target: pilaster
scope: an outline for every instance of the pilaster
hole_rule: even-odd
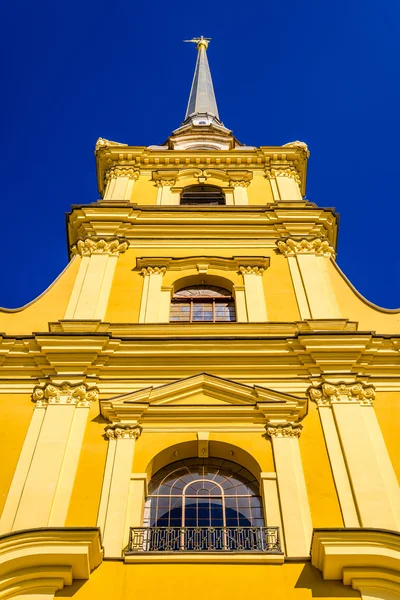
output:
[[[38,527],[55,526],[64,526],[79,458],[90,405],[98,396],[98,388],[88,388],[87,384],[73,385],[66,383],[59,385],[49,383],[43,387],[38,386],[34,389],[32,397],[36,404],[31,423],[21,453],[0,523],[0,532]]]
[[[282,424],[271,424],[266,427],[267,435],[271,437],[276,471],[280,503],[282,514],[282,520],[287,557],[299,558],[309,556],[312,536],[312,523],[298,439],[301,433],[302,427],[299,423],[286,423]]]
[[[128,242],[120,239],[97,239],[88,238],[78,241],[71,249],[71,253],[80,257],[80,265],[64,319],[96,319],[103,320],[105,316],[115,270],[119,254],[125,252],[128,248]]]
[[[107,170],[105,177],[106,183],[106,188],[104,196],[104,201],[119,201],[123,200],[127,201],[131,200],[134,183],[138,178],[140,174],[140,171],[133,168],[112,167]]]
[[[105,434],[109,441],[109,451],[108,451],[99,512],[98,524],[103,530],[103,540],[106,557],[121,557],[124,546],[124,540],[126,540],[126,530],[132,466],[136,441],[140,436],[142,429],[139,425],[118,425],[106,426]]]
[[[178,171],[154,171],[152,178],[156,187],[158,188],[157,201],[157,205],[168,205],[179,204],[179,196],[175,194],[176,198],[172,192],[172,188],[175,186],[178,173]]]
[[[278,250],[288,259],[293,284],[300,314],[302,319],[340,318],[341,314],[336,300],[335,293],[329,273],[329,260],[335,258],[335,251],[328,241],[320,238],[294,240],[290,238],[277,241]]]
[[[139,323],[156,323],[160,321],[160,316],[164,317],[169,314],[170,292],[162,292],[162,278],[166,271],[166,266],[147,266],[142,268],[143,282],[143,286],[141,304],[139,316]],[[165,306],[168,302],[168,308]]]
[[[263,275],[266,267],[266,263],[255,264],[252,262],[244,262],[239,265],[239,270],[243,277],[247,316],[249,322],[267,322],[267,315],[265,298],[262,280]]]
[[[301,179],[297,170],[291,166],[287,168],[269,168],[265,170],[265,176],[270,181],[273,197],[276,202],[287,201],[302,201],[301,186]]]
[[[248,198],[247,189],[250,184],[252,177],[252,172],[247,172],[235,174],[235,172],[229,172],[231,178],[229,182],[229,186],[233,189],[233,201],[234,205],[248,205]]]
[[[398,531],[400,527],[400,492],[396,477],[373,407],[375,392],[374,388],[361,383],[349,384],[342,383],[335,385],[324,382],[321,386],[309,388],[310,398],[316,402],[319,410],[331,464],[345,523],[356,525],[394,530]],[[356,523],[355,509],[359,518]]]

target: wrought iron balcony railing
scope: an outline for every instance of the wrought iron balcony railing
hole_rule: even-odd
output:
[[[127,553],[158,552],[259,552],[275,554],[283,552],[281,550],[278,527],[156,527],[138,528],[130,528],[130,535]]]

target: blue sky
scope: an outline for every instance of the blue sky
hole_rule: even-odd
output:
[[[181,43],[183,39],[201,35],[213,38],[208,52],[221,119],[241,141],[250,145],[278,145],[297,139],[306,141],[310,148],[307,197],[321,206],[334,206],[341,215],[338,262],[353,284],[371,301],[391,309],[400,306],[398,234],[400,186],[399,150],[400,128],[399,108],[400,4],[397,0],[337,0],[333,4],[319,0],[272,2],[255,0],[247,5],[242,2],[140,2],[91,0],[60,2],[17,0],[3,3],[0,9],[2,70],[2,93],[0,97],[2,233],[0,306],[17,307],[31,300],[45,289],[67,264],[65,215],[71,204],[90,203],[98,199],[93,150],[98,136],[135,145],[160,144],[183,120],[196,58],[194,46]]]

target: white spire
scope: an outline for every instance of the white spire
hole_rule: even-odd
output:
[[[209,66],[207,56],[207,50],[210,39],[202,36],[199,38],[194,38],[191,40],[184,40],[188,42],[196,43],[198,52],[197,61],[188,104],[186,113],[185,120],[196,115],[208,115],[219,120],[218,110]]]

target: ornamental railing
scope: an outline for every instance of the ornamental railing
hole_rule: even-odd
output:
[[[157,552],[260,552],[276,554],[282,552],[280,544],[279,527],[156,527],[138,528],[130,528],[130,535],[127,553]]]

